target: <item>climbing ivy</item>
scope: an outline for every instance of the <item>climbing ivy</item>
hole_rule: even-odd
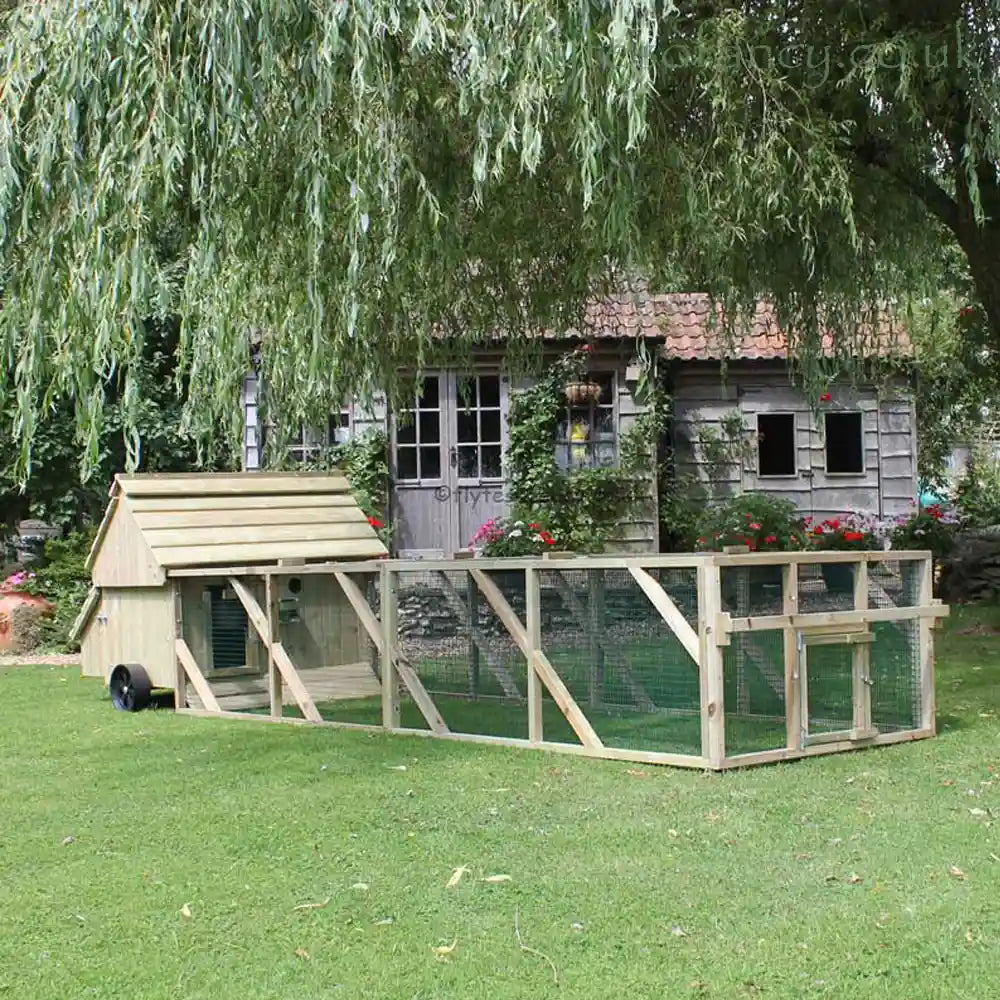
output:
[[[637,389],[646,409],[619,438],[619,461],[618,466],[561,470],[556,462],[556,437],[560,418],[566,409],[565,385],[584,376],[590,347],[584,346],[561,356],[538,380],[533,387],[513,395],[510,406],[507,473],[514,516],[544,524],[562,548],[584,552],[603,551],[621,522],[641,512],[644,504],[654,505],[658,442],[667,426],[670,400],[656,381],[652,364],[647,360]]]

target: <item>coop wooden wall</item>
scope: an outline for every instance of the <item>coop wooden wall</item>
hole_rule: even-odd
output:
[[[174,683],[174,604],[168,587],[127,589],[107,588],[102,590],[99,601],[81,641],[82,673],[86,676],[102,677],[106,682],[113,667],[118,664],[138,664],[144,668],[155,686],[172,687]]]

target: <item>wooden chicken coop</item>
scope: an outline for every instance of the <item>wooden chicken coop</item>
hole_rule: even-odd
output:
[[[81,644],[84,675],[104,678],[116,708],[135,711],[149,704],[156,690],[173,690],[176,707],[230,710],[271,706],[273,701],[293,704],[304,685],[325,701],[378,695],[379,687],[369,643],[350,599],[374,583],[377,567],[367,563],[388,553],[340,475],[246,473],[117,476],[87,563],[94,583],[73,629]],[[297,574],[296,568],[318,561],[339,561],[349,569],[368,566],[343,586],[328,578]],[[262,563],[280,571],[266,577],[245,571]]]

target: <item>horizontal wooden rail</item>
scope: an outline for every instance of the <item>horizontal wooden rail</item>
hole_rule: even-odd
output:
[[[824,627],[925,619],[947,617],[950,609],[945,605],[936,605],[870,609],[859,611],[822,612],[733,618],[727,614],[719,614],[718,632],[740,633],[781,629],[787,627],[804,630],[814,627]]]
[[[715,565],[726,567],[798,564],[815,564],[846,563],[915,562],[921,562],[931,557],[930,551],[911,550],[841,551],[837,550],[823,551],[737,553],[731,554],[714,554],[711,558]]]

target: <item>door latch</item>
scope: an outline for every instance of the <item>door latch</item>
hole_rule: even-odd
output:
[[[457,448],[454,446],[452,446],[449,451],[449,461],[451,468],[456,468],[458,463],[457,452]]]

